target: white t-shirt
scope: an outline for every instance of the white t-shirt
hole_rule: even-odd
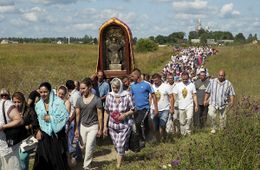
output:
[[[158,111],[169,110],[170,106],[170,104],[169,95],[173,93],[172,92],[170,85],[166,84],[167,83],[163,83],[158,87],[157,87],[153,84],[152,86],[154,90],[155,94],[157,98],[158,106]],[[154,109],[154,105],[152,104],[151,108]]]
[[[169,83],[169,85],[171,89],[171,91],[174,96],[174,107],[178,107],[178,95],[173,93],[174,92],[174,88],[176,88],[176,84],[179,84],[175,82],[175,83],[171,85]]]
[[[69,100],[71,104],[71,113],[74,113],[76,105],[77,100],[81,97],[81,95],[79,91],[75,89],[71,92],[69,99]]]
[[[181,83],[176,84],[175,88],[173,89],[173,93],[176,94],[177,94],[178,98],[178,103],[179,109],[187,109],[189,107],[193,107],[193,94],[196,93],[196,89],[194,84],[191,82],[189,82],[186,86],[183,82],[179,82]]]
[[[12,148],[7,146],[5,133],[1,130],[0,133],[0,157],[2,157],[6,155],[7,155],[12,152]],[[10,107],[14,106],[13,102],[9,100],[6,100],[5,105],[5,113],[7,121],[8,122],[10,122],[10,118],[8,117],[7,113],[10,108]],[[0,126],[3,126],[5,124],[4,117],[2,112],[3,100],[0,100]]]

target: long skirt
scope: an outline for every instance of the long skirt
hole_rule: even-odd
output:
[[[126,150],[128,149],[128,144],[131,132],[131,123],[126,122],[124,123],[118,123],[118,124],[114,122],[110,121],[109,122],[108,126],[109,128],[109,133],[110,135],[116,150],[119,155],[124,155]]]
[[[52,136],[50,136],[44,132],[42,132],[43,136],[43,139],[38,142],[35,158],[34,166],[33,169],[36,170],[69,170],[69,169],[66,152],[67,152],[67,143],[66,138],[65,129],[62,129],[61,131],[56,134],[52,134]]]

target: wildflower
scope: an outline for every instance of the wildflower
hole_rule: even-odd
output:
[[[171,165],[173,166],[171,167],[176,167],[180,164],[180,160],[176,159],[177,160],[172,160]]]

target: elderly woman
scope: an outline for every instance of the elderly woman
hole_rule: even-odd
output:
[[[67,146],[65,131],[65,126],[68,119],[69,115],[63,100],[56,96],[52,90],[50,83],[44,81],[39,87],[41,99],[37,102],[35,108],[39,122],[40,130],[37,132],[36,137],[38,140],[38,144],[36,152],[35,160],[34,165],[34,170],[65,170],[69,169],[67,158],[66,154]]]
[[[114,145],[117,152],[117,167],[118,169],[121,165],[122,160],[126,150],[128,146],[129,137],[130,137],[132,123],[132,119],[130,119],[130,114],[131,116],[134,112],[134,107],[133,102],[131,97],[127,91],[123,91],[123,84],[121,80],[117,78],[114,78],[111,82],[112,92],[109,93],[106,98],[105,106],[104,123],[104,127],[103,132],[104,136],[107,136],[107,133],[108,129]],[[109,123],[108,121],[109,118]]]

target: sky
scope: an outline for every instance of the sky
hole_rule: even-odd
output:
[[[196,22],[200,19],[203,28],[208,28],[212,31],[230,31],[235,35],[241,32],[247,37],[249,33],[256,34],[260,37],[260,0],[0,0],[0,37],[26,37],[30,38],[53,37],[83,37],[87,35],[94,37],[98,37],[98,31],[100,26],[107,20],[113,17],[116,17],[125,22],[130,28],[134,37],[141,38],[145,38],[151,36],[164,35],[168,35],[174,32],[182,31],[188,36],[189,32],[195,30]]]

